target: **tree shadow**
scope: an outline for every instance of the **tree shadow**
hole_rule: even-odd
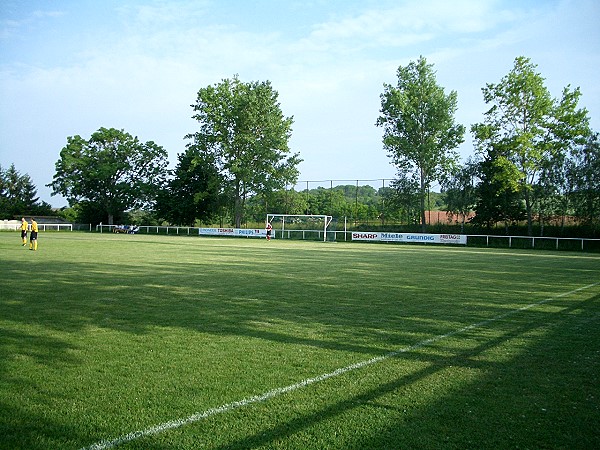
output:
[[[508,270],[502,282],[486,292],[469,292],[469,286],[482,286],[480,279],[464,280],[465,296],[458,305],[451,294],[446,298],[427,297],[429,290],[420,280],[390,280],[380,274],[367,287],[356,282],[356,270],[345,267],[346,253],[333,261],[321,255],[325,267],[321,273],[311,273],[316,257],[313,252],[305,251],[288,271],[282,273],[276,263],[266,262],[258,269],[254,261],[228,259],[215,267],[201,261],[190,263],[138,264],[126,258],[119,261],[51,264],[33,261],[28,264],[37,277],[29,278],[20,267],[5,263],[0,284],[0,307],[3,321],[72,334],[91,328],[103,328],[140,336],[150,333],[158,327],[179,328],[220,336],[239,336],[352,354],[354,358],[379,356],[391,348],[400,348],[497,315],[515,308],[503,300],[522,294],[527,273],[516,279],[516,268]],[[247,448],[267,446],[352,410],[358,404],[392,410],[394,406],[380,401],[387,395],[458,364],[478,364],[491,374],[501,369],[475,360],[476,356],[515,336],[508,333],[501,339],[482,343],[475,349],[447,357],[404,352],[399,358],[414,358],[429,364],[425,369],[396,379],[355,397],[323,409],[316,414],[300,417],[229,444],[225,448]],[[76,355],[80,348],[66,339],[5,328],[0,330],[0,375],[4,383],[15,386],[29,381],[8,376],[6,358],[34,358],[37,364],[58,370],[75,368],[82,363]],[[93,427],[76,429],[32,411],[16,408],[6,400],[0,407],[15,419],[1,435],[16,437],[10,442],[23,444],[23,448],[48,448],[36,440],[48,430],[55,430],[74,442],[89,442],[89,436],[81,436]],[[347,440],[355,448],[388,448],[387,442],[406,443],[401,434],[392,427],[379,433]],[[308,337],[285,329],[287,324],[301,328],[306,324],[326,330],[322,335]],[[545,322],[542,316],[530,322],[532,311],[521,314],[527,319],[516,335],[523,334]],[[411,412],[411,417],[425,420],[436,409]],[[431,282],[444,281],[445,274],[434,274]],[[369,266],[371,270],[384,270],[383,263]],[[342,300],[338,293],[341,288],[346,293]],[[328,303],[329,297],[339,299]],[[388,332],[376,334],[381,328]],[[480,406],[493,408],[491,403]]]
[[[510,321],[521,324],[515,327],[512,322],[501,337],[485,340],[474,348],[447,356],[437,356],[420,352],[400,353],[397,358],[405,360],[413,359],[428,363],[425,367],[310,414],[304,415],[269,428],[263,428],[255,434],[214,448],[221,449],[282,448],[272,443],[290,442],[285,448],[320,448],[305,445],[310,441],[312,428],[357,409],[383,409],[392,424],[366,433],[362,430],[353,435],[340,436],[324,443],[328,448],[353,449],[428,448],[558,448],[581,449],[599,448],[600,442],[600,409],[597,402],[600,394],[600,356],[598,350],[600,339],[600,295],[553,314],[527,311],[522,319],[512,316]],[[410,403],[390,404],[389,394],[399,394],[424,379],[439,375],[447,369],[458,366],[479,370],[486,375],[424,407],[411,407]],[[522,348],[522,354],[505,362],[491,362],[484,356],[487,352],[547,325],[550,320],[555,331],[531,347]],[[572,346],[579,350],[570,355],[558,352],[549,354],[555,346]],[[580,358],[579,372],[568,369],[572,377],[559,373],[574,362],[570,358]],[[544,365],[546,369],[542,376],[547,382],[541,386],[538,366],[534,375],[526,370],[533,365]],[[572,386],[571,382],[588,377],[586,387]],[[305,433],[301,441],[289,439],[300,433]],[[568,315],[576,309],[580,310],[578,315]]]

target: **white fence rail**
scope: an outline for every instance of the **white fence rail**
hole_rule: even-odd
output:
[[[467,235],[467,246],[520,249],[568,250],[590,252],[600,252],[600,239],[580,238],[540,237],[489,235]],[[273,230],[273,237],[279,239],[342,241],[351,241],[352,231],[334,231],[294,229],[286,229],[284,230]],[[151,226],[138,226],[136,233],[147,234],[194,236],[202,235],[199,227]],[[39,231],[69,231],[78,230],[93,231],[93,226],[86,224],[78,224],[52,223],[38,223]],[[131,231],[119,225],[97,225],[94,229],[98,232],[116,232],[127,233]],[[19,231],[21,222],[12,220],[2,220],[0,224],[0,231]],[[245,237],[258,237],[255,233]]]
[[[468,235],[467,245],[477,246],[531,249],[579,250],[584,251],[600,251],[600,239],[578,238],[544,237],[510,236],[494,235]]]
[[[38,223],[38,231],[73,231],[73,224],[58,223],[54,224],[50,223]],[[0,221],[0,231],[16,231],[20,230],[21,225],[21,221]],[[28,229],[32,228],[29,225]]]
[[[497,235],[467,235],[467,246],[522,249],[570,250],[575,251],[600,252],[600,239],[576,238],[545,237],[507,236]],[[317,230],[287,229],[283,230],[273,230],[273,237],[277,239],[291,239],[304,240],[351,241],[352,231],[327,231],[325,236],[323,229]],[[200,228],[196,227],[152,226],[139,226],[137,233],[146,234],[176,235],[187,236],[200,236]],[[96,232],[113,232],[121,226],[115,225],[97,225]]]

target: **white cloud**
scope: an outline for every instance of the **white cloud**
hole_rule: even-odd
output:
[[[26,33],[28,27],[39,25],[45,21],[44,19],[48,18],[53,19],[62,17],[65,15],[65,11],[50,10],[52,11],[42,10],[35,10],[21,18],[15,19],[4,19],[0,20],[0,40],[7,41],[19,36],[20,33]]]
[[[342,46],[346,42],[360,42],[362,47],[371,48],[382,46],[406,46],[435,39],[453,32],[460,35],[486,32],[502,24],[516,20],[520,15],[513,12],[495,10],[498,2],[492,1],[465,1],[426,0],[418,2],[401,2],[399,6],[366,10],[362,14],[316,25],[309,39],[322,43],[327,47],[335,45]]]

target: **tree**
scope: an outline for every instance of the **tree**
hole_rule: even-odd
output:
[[[39,200],[37,196],[37,190],[28,174],[22,175],[12,163],[9,168],[5,170],[0,166],[0,218],[5,219],[11,219],[16,216],[33,215],[50,215],[52,211],[51,206],[47,203]]]
[[[498,222],[504,222],[507,233],[509,224],[525,219],[525,212],[522,199],[519,193],[518,175],[514,166],[505,164],[506,158],[506,149],[500,144],[495,142],[488,134],[493,132],[491,128],[485,125],[476,125],[473,129],[476,136],[476,149],[477,155],[480,159],[476,166],[477,177],[479,181],[475,189],[476,201],[475,209],[476,215],[471,219],[472,224],[485,226],[488,230]],[[481,145],[482,141],[487,145]]]
[[[477,175],[477,163],[470,158],[464,166],[460,167],[446,180],[442,184],[446,199],[446,208],[449,214],[453,215],[455,214],[462,217],[461,224],[461,232],[463,232],[466,219],[469,214],[474,208],[476,204],[475,179]]]
[[[600,133],[592,133],[584,145],[572,149],[572,156],[575,168],[571,173],[573,178],[575,211],[578,217],[584,223],[590,226],[595,231],[600,224]]]
[[[257,82],[243,83],[235,76],[220,83],[199,90],[196,102],[192,107],[195,113],[193,117],[200,125],[200,131],[185,137],[193,140],[192,146],[202,154],[211,155],[230,188],[235,227],[241,226],[246,199],[253,194],[259,194],[266,198],[272,192],[295,182],[298,176],[297,165],[302,161],[297,154],[290,154],[288,143],[291,133],[292,118],[283,116],[278,100],[278,95],[269,82]]]
[[[164,182],[168,163],[166,151],[160,146],[151,141],[144,143],[122,130],[101,128],[87,140],[78,135],[67,138],[67,145],[60,151],[60,159],[55,163],[56,171],[52,182],[48,186],[53,188],[52,195],[60,194],[67,198],[71,207],[79,203],[87,210],[101,212],[111,225],[116,217],[128,209],[149,207],[154,203],[159,188]]]
[[[488,84],[482,89],[484,101],[492,106],[485,114],[484,124],[477,124],[472,127],[474,134],[480,145],[501,145],[506,151],[498,156],[497,164],[506,166],[506,173],[515,174],[512,182],[518,184],[518,189],[524,200],[527,216],[528,234],[532,236],[532,213],[534,201],[534,188],[541,172],[551,161],[560,161],[559,154],[589,134],[587,113],[586,109],[577,109],[577,103],[580,96],[579,88],[572,91],[568,87],[563,90],[563,97],[559,102],[553,99],[544,84],[544,80],[540,74],[535,72],[536,67],[527,57],[517,57],[513,69],[497,84]]]
[[[421,211],[422,205],[421,201],[425,197],[420,193],[419,181],[417,175],[399,171],[397,179],[392,182],[386,196],[385,200],[388,207],[387,214],[391,216],[395,215],[403,222],[409,224],[415,224],[421,222],[423,219]]]
[[[173,224],[194,226],[196,220],[200,219],[207,223],[218,214],[219,209],[223,202],[222,179],[215,164],[210,155],[201,155],[195,147],[189,146],[187,150],[178,156],[178,164],[173,173],[173,178],[168,181],[166,187],[161,190],[157,200],[156,209],[158,215]]]
[[[432,67],[423,56],[416,62],[411,62],[405,67],[400,66],[397,71],[398,82],[396,87],[384,83],[384,92],[381,96],[381,114],[376,125],[384,127],[383,145],[400,173],[416,172],[419,181],[420,203],[420,219],[422,231],[426,231],[425,205],[426,197],[432,183],[440,180],[451,171],[458,157],[454,149],[463,142],[464,126],[455,124],[454,117],[457,107],[457,95],[454,90],[446,96],[443,88],[437,85],[435,73]]]

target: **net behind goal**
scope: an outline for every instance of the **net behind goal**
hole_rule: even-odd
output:
[[[315,233],[319,240],[322,236],[323,241],[327,241],[327,232],[332,220],[332,216],[324,215],[302,215],[280,214],[267,214],[267,222],[272,225],[275,235],[283,238],[287,237],[290,238],[292,233],[303,233],[302,238],[306,238],[306,233]]]

